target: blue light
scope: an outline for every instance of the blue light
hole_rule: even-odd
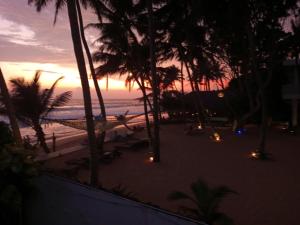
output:
[[[244,134],[245,134],[246,130],[243,128],[239,128],[235,130],[235,134],[238,136],[240,136]]]

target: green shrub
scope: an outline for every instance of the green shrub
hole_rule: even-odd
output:
[[[12,144],[14,142],[13,138],[12,133],[8,126],[5,122],[1,121],[0,122],[0,149],[4,147],[7,144]]]
[[[5,126],[2,122],[0,127],[1,131],[0,141],[1,143],[0,154],[0,224],[11,225],[15,225],[22,224],[22,212],[23,198],[32,188],[31,182],[31,178],[38,174],[37,165],[34,161],[35,151],[30,149],[26,149],[22,146],[16,146],[13,139],[10,131],[7,125]]]

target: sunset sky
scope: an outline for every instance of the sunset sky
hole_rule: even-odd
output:
[[[27,4],[28,0],[0,0],[0,65],[5,77],[7,81],[12,78],[18,76],[22,76],[29,80],[37,70],[44,70],[43,74],[41,78],[42,83],[46,86],[52,83],[54,80],[63,75],[65,78],[59,83],[59,92],[63,90],[72,90],[75,98],[81,98],[80,87],[80,81],[75,60],[71,38],[67,13],[65,8],[60,12],[58,18],[57,23],[53,26],[54,14],[54,6],[52,3],[40,13],[36,12],[35,7]],[[118,75],[116,78],[109,81],[109,92],[103,91],[105,98],[133,98],[141,95],[135,90],[129,93],[126,89],[123,81],[118,80]],[[96,18],[91,11],[84,11],[84,20],[86,24],[90,22],[95,22]],[[97,38],[97,31],[93,30],[86,30],[86,36],[90,44]],[[105,88],[105,80],[100,82],[102,88]]]

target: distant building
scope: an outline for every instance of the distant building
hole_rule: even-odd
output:
[[[300,62],[299,58],[297,64],[296,60],[290,60],[292,59],[284,61],[283,65],[284,67],[285,73],[288,77],[288,83],[283,85],[282,88],[282,98],[291,102],[291,113],[292,111],[291,119],[291,123],[292,127],[294,127],[298,126],[299,114],[299,108],[298,106],[300,98],[300,87],[299,66]]]

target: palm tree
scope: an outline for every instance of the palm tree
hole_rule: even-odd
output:
[[[89,146],[90,154],[90,172],[91,170],[90,178],[90,182],[92,186],[96,186],[98,182],[98,158],[96,138],[94,127],[94,122],[93,117],[91,97],[89,84],[88,79],[87,71],[85,66],[85,62],[83,50],[81,41],[80,30],[78,20],[78,13],[75,0],[67,0],[69,1],[61,0],[55,0],[56,9],[55,18],[62,7],[66,5],[67,7],[68,14],[73,45],[76,60],[78,69],[80,76],[84,103],[87,128]],[[49,3],[54,0],[28,0],[29,4],[33,3],[39,13]]]
[[[149,41],[150,59],[151,75],[152,79],[153,107],[153,113],[154,133],[153,146],[154,158],[154,162],[160,162],[160,138],[159,131],[160,133],[159,120],[159,114],[160,112],[158,99],[160,94],[159,93],[159,88],[158,77],[156,71],[156,65],[155,44],[155,34],[153,18],[153,9],[152,0],[147,0],[148,25],[149,30],[148,37]]]
[[[93,78],[94,85],[96,92],[101,112],[103,122],[104,121],[106,121],[106,113],[105,106],[102,94],[99,86],[94,67],[92,58],[87,41],[85,36],[84,29],[83,20],[79,2],[80,1],[76,0],[76,4],[78,13],[79,24],[82,41],[87,57],[90,69],[92,80]],[[100,152],[98,153],[102,154],[103,152],[103,148],[105,137],[105,130],[104,132],[100,132],[98,137],[97,138],[97,148],[98,148]]]
[[[97,40],[101,45],[98,50],[94,53],[93,58],[95,62],[99,62],[102,64],[96,68],[96,73],[98,78],[119,73],[121,75],[127,75],[126,82],[128,84],[137,83],[143,95],[144,109],[148,135],[150,141],[152,144],[152,137],[149,117],[148,116],[148,107],[150,107],[150,111],[152,111],[152,105],[150,101],[147,92],[146,82],[149,81],[149,50],[143,38],[138,42],[139,38],[133,30],[136,29],[134,23],[135,17],[134,10],[134,6],[131,1],[121,1],[128,7],[120,7],[121,2],[116,1],[106,5],[102,5],[101,15],[104,19],[99,21],[101,23],[89,24],[88,27],[99,29],[101,35]]]
[[[65,105],[69,101],[71,97],[71,92],[65,92],[53,98],[54,91],[57,84],[63,77],[58,78],[52,85],[49,89],[41,89],[41,85],[39,80],[41,75],[41,71],[37,71],[34,77],[31,82],[27,82],[22,78],[17,78],[10,80],[12,85],[11,96],[11,100],[13,105],[16,110],[16,117],[22,122],[27,125],[32,127],[36,133],[36,136],[42,148],[48,153],[50,152],[49,148],[46,143],[45,139],[45,135],[41,125],[44,119],[52,112],[58,107]]]
[[[232,219],[227,216],[219,211],[219,207],[223,199],[229,194],[236,194],[236,192],[232,190],[225,186],[221,186],[210,188],[205,182],[200,179],[190,185],[193,194],[193,197],[183,192],[178,191],[171,193],[167,198],[172,201],[184,200],[188,200],[194,207],[180,206],[179,209],[187,216],[207,223],[208,224],[212,225],[216,224],[221,225],[228,225],[233,224]]]
[[[100,49],[94,55],[94,60],[97,62],[101,62],[102,64],[96,68],[96,73],[98,77],[103,77],[109,75],[119,73],[121,77],[123,75],[127,75],[125,82],[128,85],[132,85],[134,82],[138,84],[143,96],[142,98],[144,106],[145,117],[148,136],[152,145],[152,133],[150,124],[149,113],[153,108],[149,98],[150,94],[147,93],[148,88],[145,83],[150,80],[148,74],[149,72],[147,52],[147,46],[139,44],[129,44],[124,46],[120,44],[119,40],[112,38],[112,40],[106,40]],[[115,48],[116,44],[119,47]],[[117,35],[114,33],[110,35]],[[118,34],[119,37],[123,35]],[[108,24],[105,25],[109,26]]]
[[[208,51],[209,41],[206,24],[203,18],[203,6],[200,1],[182,1],[170,0],[155,12],[160,16],[160,24],[158,24],[159,33],[162,33],[164,37],[163,50],[163,54],[166,59],[175,59],[181,62],[185,68],[192,91],[198,94],[193,96],[196,110],[198,113],[198,121],[202,119],[200,115],[203,114],[203,118],[207,117],[199,97],[199,84],[201,80],[199,75],[199,65],[203,58],[204,51]]]
[[[157,67],[157,72],[159,79],[159,86],[160,90],[165,91],[166,91],[169,89],[174,89],[175,85],[175,81],[181,81],[181,77],[179,69],[176,66],[172,65],[174,66],[162,67]]]
[[[0,85],[1,95],[2,95],[0,100],[3,102],[6,108],[10,123],[16,143],[19,145],[22,143],[22,139],[19,127],[17,121],[16,115],[15,114],[15,110],[11,101],[10,97],[6,84],[1,68],[0,69]]]

